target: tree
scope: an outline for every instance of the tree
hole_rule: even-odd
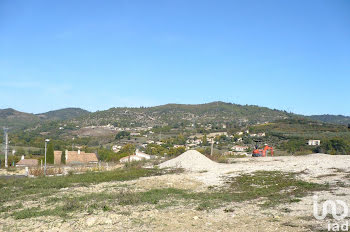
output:
[[[16,155],[25,155],[25,150],[22,148],[18,148],[16,151]]]
[[[172,147],[171,149],[170,147],[167,153],[167,155],[172,156],[177,156],[185,152],[185,147],[181,147],[175,148]]]
[[[49,143],[47,149],[47,163],[52,164],[54,164],[54,148],[52,143]]]
[[[350,145],[345,139],[339,138],[333,138],[329,140],[323,140],[321,144],[321,148],[322,152],[328,153],[331,154],[340,154],[345,155],[350,154]]]
[[[130,136],[130,132],[125,131],[121,131],[117,133],[115,137],[115,139],[119,140],[125,138],[125,137],[129,137]]]
[[[131,144],[127,144],[117,153],[115,153],[109,149],[104,148],[102,147],[97,150],[99,160],[110,162],[116,162],[120,160],[122,158],[131,155],[133,155],[135,151],[135,145]]]
[[[306,143],[304,139],[302,138],[293,138],[289,140],[282,145],[283,149],[285,150],[289,153],[293,155],[297,152],[300,152],[306,149]]]
[[[202,141],[202,145],[205,146],[209,145],[208,144],[206,133],[203,137]]]
[[[135,151],[136,148],[135,145],[131,144],[126,144],[126,145],[122,147],[120,151],[117,153],[120,155],[128,156],[129,155],[133,155]]]
[[[66,164],[66,157],[65,150],[62,151],[61,160],[61,164]]]

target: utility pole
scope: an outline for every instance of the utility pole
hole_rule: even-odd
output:
[[[5,141],[5,168],[8,168],[8,128],[5,128],[4,126],[3,131],[4,129]]]
[[[212,139],[211,144],[211,157],[213,154],[213,149],[214,139]]]
[[[50,140],[49,139],[45,139],[45,154],[44,169],[44,176],[46,176],[46,164],[47,150],[47,144]]]

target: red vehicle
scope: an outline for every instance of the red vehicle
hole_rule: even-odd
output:
[[[271,156],[273,156],[273,147],[271,147],[266,144],[265,145],[264,149],[258,149],[258,147],[256,144],[256,148],[257,149],[253,150],[252,156],[255,157],[264,157],[268,156],[268,155],[270,151]]]

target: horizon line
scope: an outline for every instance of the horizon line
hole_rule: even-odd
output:
[[[52,109],[44,112],[39,113],[29,112],[18,110],[12,107],[2,108],[0,110],[4,110],[11,109],[19,112],[36,115],[40,115],[51,112],[68,109],[79,109],[84,110],[90,113],[92,113],[104,111],[109,110],[115,108],[149,108],[162,106],[169,105],[202,105],[214,103],[222,103],[235,105],[242,106],[254,106],[263,108],[267,108],[271,110],[283,111],[284,112],[291,114],[306,116],[320,116],[324,115],[339,116],[350,117],[350,115],[338,114],[322,113],[324,114],[309,114],[297,113],[290,111],[284,110],[282,109],[272,108],[265,106],[258,105],[252,104],[240,104],[231,102],[227,102],[218,100],[214,101],[202,103],[174,103],[158,104],[146,106],[115,106],[105,109],[92,111],[76,106],[69,106],[61,108],[56,109]]]

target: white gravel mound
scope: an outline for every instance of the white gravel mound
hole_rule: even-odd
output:
[[[182,168],[191,171],[208,171],[214,169],[218,167],[218,163],[215,162],[211,160],[199,152],[195,150],[188,150],[179,156],[173,159],[167,161],[159,165],[160,168]]]

